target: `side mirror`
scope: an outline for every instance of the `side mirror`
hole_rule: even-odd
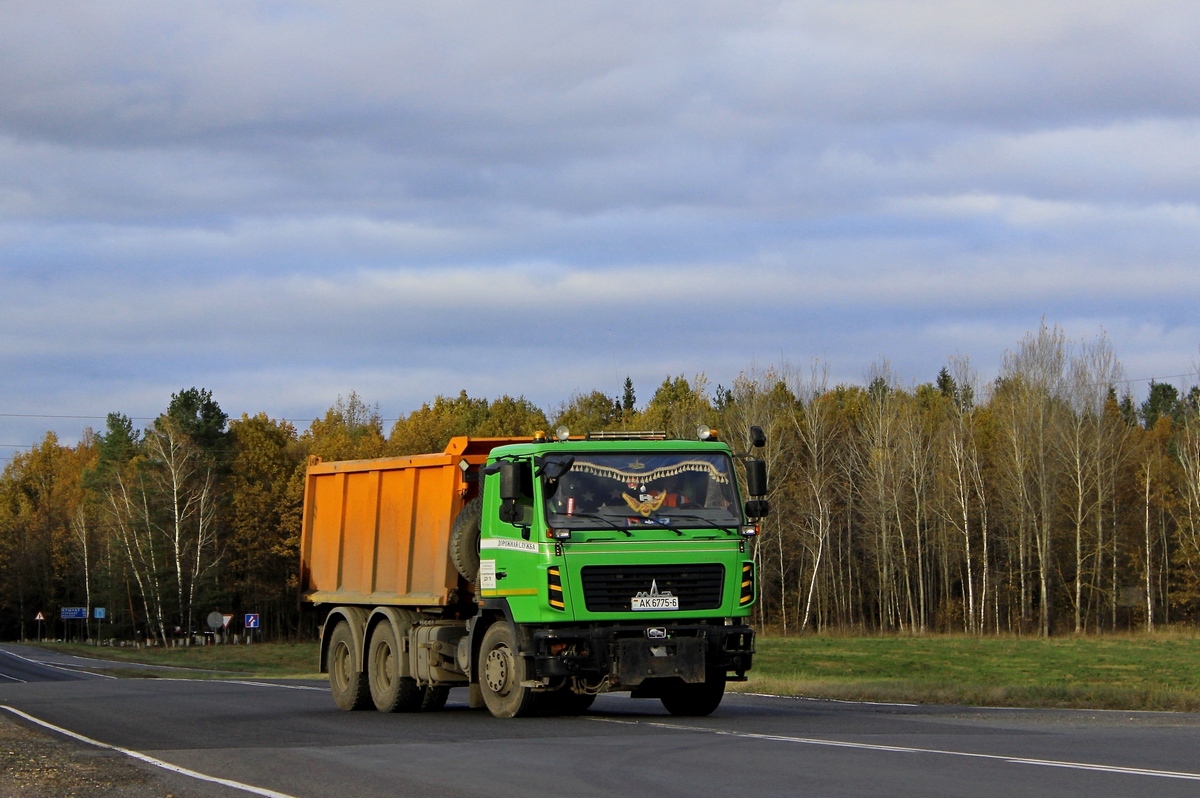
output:
[[[519,504],[515,502],[506,502],[501,506],[499,515],[502,522],[511,524],[520,527],[532,527],[534,519],[534,508],[526,504]]]
[[[511,461],[500,461],[499,466],[500,481],[499,494],[502,501],[512,501],[521,497],[521,475],[518,463]]]
[[[754,519],[766,517],[769,513],[769,502],[764,499],[746,501],[745,511],[748,518]]]
[[[517,525],[530,525],[532,521],[532,508],[518,504],[517,500],[522,496],[522,482],[521,463],[509,460],[501,460],[487,465],[479,471],[484,476],[492,476],[496,474],[500,475],[499,494],[501,501],[498,515],[501,522]]]
[[[761,448],[765,446],[767,441],[766,436],[763,430],[760,426],[751,426],[750,430],[752,446],[755,448]]]
[[[565,474],[569,472],[574,462],[574,457],[550,459],[552,458],[545,458],[538,461],[539,466],[537,475],[549,481],[555,481],[562,478]]]
[[[752,497],[761,497],[766,495],[768,491],[766,465],[765,461],[758,459],[747,459],[745,463],[747,482],[747,493]]]

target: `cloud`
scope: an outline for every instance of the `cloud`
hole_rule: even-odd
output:
[[[439,393],[524,394],[545,406],[596,387],[616,393],[628,373],[644,400],[665,375],[707,371],[712,382],[728,382],[750,364],[829,358],[836,379],[854,381],[880,356],[912,379],[929,379],[954,351],[970,354],[983,375],[993,374],[1001,354],[1044,317],[1083,337],[1106,328],[1131,375],[1180,374],[1195,353],[1200,129],[1200,10],[1187,3],[1079,2],[978,2],[574,5],[548,13],[543,4],[213,3],[187,8],[136,1],[57,9],[22,1],[0,7],[0,402],[0,410],[157,414],[173,391],[196,384],[213,389],[229,410],[313,417],[353,387],[394,416]]]

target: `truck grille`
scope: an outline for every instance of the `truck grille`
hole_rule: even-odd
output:
[[[722,606],[724,566],[718,563],[689,565],[654,565],[586,566],[581,572],[586,608],[592,612],[630,612],[632,598],[640,592],[649,592],[653,582],[660,594],[668,593],[679,598],[679,611],[714,609]]]

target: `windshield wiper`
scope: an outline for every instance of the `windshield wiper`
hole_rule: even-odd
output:
[[[679,519],[685,519],[702,522],[703,526],[699,528],[718,529],[730,533],[735,525],[721,524],[701,516],[689,514],[670,513],[665,515],[657,516],[658,518]],[[682,535],[682,532],[676,530],[678,534]],[[664,525],[669,527],[671,525]]]
[[[567,516],[562,516],[569,518],[579,518],[596,520],[603,522],[612,528],[623,532],[628,537],[632,537],[633,533],[628,528],[619,525],[610,518],[594,513],[581,513],[577,512]]]

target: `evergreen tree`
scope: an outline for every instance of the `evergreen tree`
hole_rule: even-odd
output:
[[[1140,405],[1139,414],[1146,429],[1152,429],[1160,417],[1164,417],[1174,420],[1179,418],[1182,408],[1178,390],[1170,384],[1151,381],[1148,398]]]
[[[210,454],[222,454],[225,447],[227,416],[213,399],[211,391],[193,387],[172,395],[167,411],[166,417],[176,424],[178,429],[187,436],[200,448]]]

